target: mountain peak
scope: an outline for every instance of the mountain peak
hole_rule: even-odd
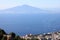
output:
[[[31,7],[33,6],[27,5],[23,5],[20,7]]]
[[[21,5],[24,6],[30,6],[28,5]]]
[[[38,8],[27,5],[21,5],[23,6],[18,6],[11,8],[8,9],[3,11],[5,14],[5,12],[8,13],[41,13],[45,12],[45,11]]]

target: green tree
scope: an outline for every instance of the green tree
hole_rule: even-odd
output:
[[[19,36],[17,36],[13,39],[16,40],[26,40],[24,39]]]
[[[30,40],[40,40],[37,38],[33,38]]]
[[[4,37],[0,40],[7,40],[7,37]]]
[[[16,35],[14,32],[13,32],[9,33],[9,35],[11,35],[14,39]]]
[[[14,32],[12,32],[8,34],[11,35],[11,40],[15,40],[14,39],[16,35]]]
[[[4,34],[6,34],[6,32],[2,29],[0,29],[0,40],[2,39]]]
[[[20,37],[19,36],[15,36],[14,40],[20,40]]]
[[[5,34],[7,33],[2,29],[0,29],[0,33]]]

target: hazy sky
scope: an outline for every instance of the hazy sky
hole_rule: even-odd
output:
[[[9,8],[17,6],[26,5],[28,5],[40,8],[60,8],[60,0],[0,0],[0,10],[3,9]]]

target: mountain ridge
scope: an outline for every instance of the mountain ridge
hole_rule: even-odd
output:
[[[21,5],[23,6],[18,6],[11,8],[4,10],[0,11],[0,13],[48,13],[48,11],[47,10],[43,10],[39,8],[34,7],[27,5]]]

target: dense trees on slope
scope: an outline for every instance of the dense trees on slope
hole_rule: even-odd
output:
[[[2,29],[0,29],[0,40],[7,40],[8,39],[9,40],[10,37],[10,40],[27,40],[22,38],[18,35],[18,36],[13,32],[12,32],[8,34]],[[35,38],[31,38],[33,39],[26,39],[29,40],[39,40]]]
[[[0,29],[0,40],[2,39],[3,40],[2,38],[4,38],[3,35],[7,33],[2,29]]]

